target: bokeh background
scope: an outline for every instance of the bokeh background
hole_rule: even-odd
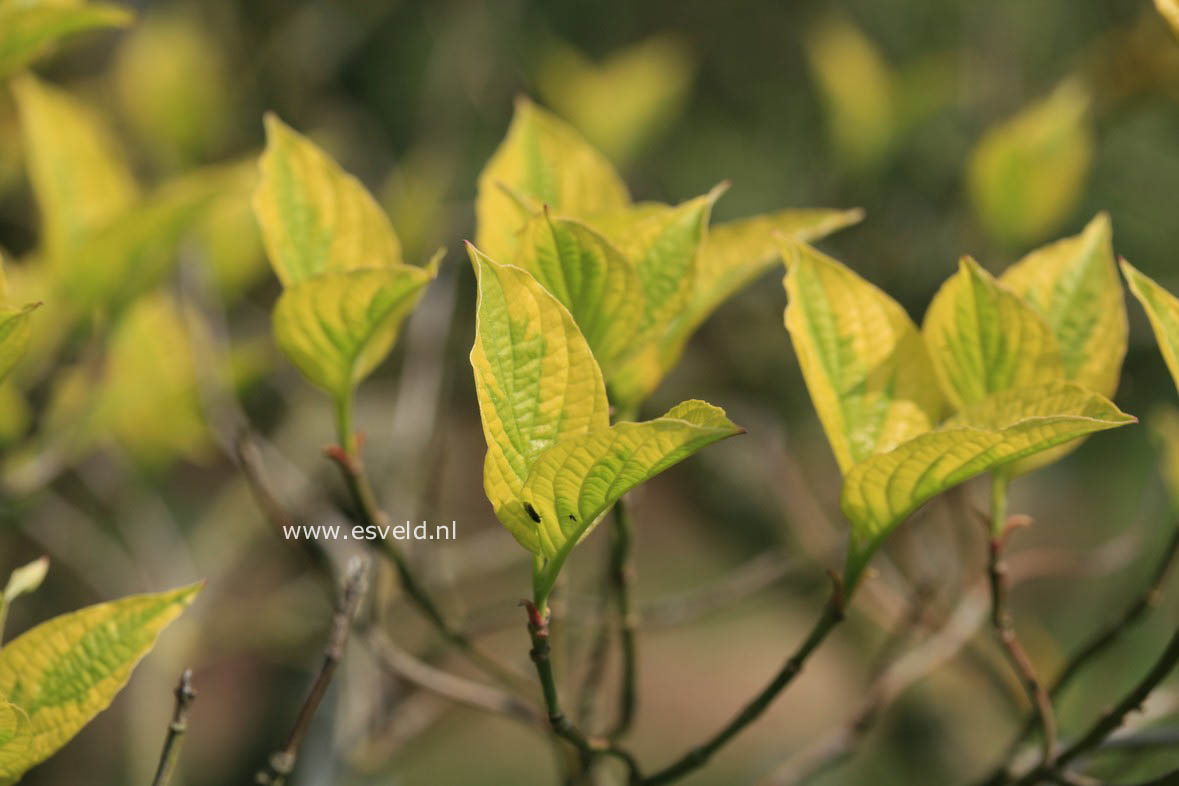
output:
[[[1076,232],[1099,210],[1111,213],[1116,251],[1172,289],[1179,287],[1179,48],[1147,0],[736,2],[675,1],[199,2],[140,3],[135,26],[74,40],[35,71],[96,109],[146,190],[196,167],[257,156],[266,109],[313,137],[378,194],[414,263],[444,244],[449,256],[389,362],[360,389],[358,420],[378,494],[392,519],[456,520],[457,541],[414,546],[411,556],[451,614],[524,674],[530,666],[518,599],[529,591],[527,556],[496,523],[480,489],[483,445],[468,363],[475,286],[460,241],[473,236],[474,179],[505,132],[516,94],[528,94],[572,122],[616,161],[637,198],[676,202],[731,180],[716,220],[791,206],[864,207],[865,221],[822,242],[823,248],[898,298],[916,319],[964,252],[996,273],[1038,244]],[[44,587],[12,609],[7,636],[82,604],[208,578],[199,604],[170,629],[115,704],[26,784],[148,783],[166,727],[176,674],[191,665],[198,693],[178,784],[244,783],[282,738],[317,666],[332,607],[303,549],[280,538],[259,513],[226,447],[242,424],[254,427],[271,482],[301,522],[343,523],[341,486],[320,451],[333,438],[331,406],[273,348],[267,315],[280,290],[263,257],[246,201],[226,197],[169,256],[159,283],[112,319],[92,312],[63,315],[50,299],[35,317],[47,337],[0,393],[0,552],[5,570],[47,553],[53,562]],[[649,767],[671,759],[729,717],[774,671],[819,611],[847,529],[838,512],[838,471],[811,408],[781,319],[785,298],[776,269],[726,305],[700,331],[646,413],[691,396],[721,404],[750,434],[718,445],[647,485],[636,502],[641,630],[640,707],[632,746]],[[980,619],[977,591],[985,548],[972,508],[985,509],[986,489],[970,485],[930,505],[898,533],[849,618],[783,699],[688,785],[754,783],[849,724],[884,666],[955,622],[966,626],[956,647],[879,712],[852,759],[816,778],[818,784],[963,784],[999,761],[1026,705]],[[1144,423],[1095,437],[1065,460],[1014,484],[1012,508],[1036,519],[1013,543],[1014,619],[1040,671],[1052,675],[1075,645],[1137,595],[1175,524],[1164,459],[1176,393],[1136,303],[1118,404]],[[383,673],[359,636],[304,748],[295,784],[553,784],[557,771],[545,736],[515,723],[450,706]],[[39,225],[11,95],[0,96],[0,234],[15,300],[37,292]],[[1175,624],[1179,587],[1171,581],[1156,612],[1088,672],[1060,707],[1064,735],[1073,734],[1143,671]],[[557,608],[563,619],[558,661],[569,704],[576,706],[602,579],[604,529],[578,550]],[[366,616],[408,650],[463,674],[471,672],[433,639],[382,566]],[[1179,766],[1176,749],[1102,753],[1090,771],[1124,781]],[[1179,685],[1171,682],[1146,707],[1155,725],[1179,718]],[[614,690],[601,690],[599,716],[608,715]]]

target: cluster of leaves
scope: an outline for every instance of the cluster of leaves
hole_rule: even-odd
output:
[[[627,491],[708,444],[739,432],[719,409],[698,401],[683,402],[655,421],[628,422],[678,360],[690,335],[724,300],[774,264],[776,234],[811,240],[859,220],[859,210],[787,210],[709,227],[711,208],[725,186],[681,204],[634,203],[612,165],[565,123],[522,98],[506,137],[479,177],[477,247],[469,250],[480,283],[475,345],[471,353],[488,451],[484,468],[485,489],[500,521],[536,557],[535,594],[541,606],[569,552]],[[621,422],[610,423],[610,404]]]
[[[809,391],[844,476],[842,507],[852,526],[844,581],[853,590],[874,551],[897,525],[931,497],[975,475],[992,470],[1002,482],[1060,457],[1085,435],[1136,421],[1109,401],[1116,388],[1127,343],[1127,320],[1113,252],[1109,219],[1102,213],[1082,233],[1031,252],[996,279],[969,257],[961,259],[959,271],[944,284],[930,305],[920,330],[894,300],[835,260],[799,243],[783,248],[788,272],[784,283],[790,299],[785,318]]]

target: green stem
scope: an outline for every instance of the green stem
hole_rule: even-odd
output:
[[[196,696],[191,684],[192,670],[185,669],[174,692],[175,698],[174,714],[169,725],[157,770],[152,782],[152,786],[167,786],[178,761],[183,736],[186,732],[189,709]]]
[[[804,641],[790,657],[766,687],[727,724],[708,741],[693,748],[672,764],[648,776],[630,782],[635,786],[654,786],[673,782],[701,767],[722,747],[760,716],[801,671],[808,657],[844,618],[844,599],[842,585],[837,581],[831,596],[818,620]]]
[[[633,604],[632,589],[635,570],[632,545],[634,529],[627,503],[624,497],[616,503],[611,531],[610,570],[610,583],[619,615],[622,667],[617,720],[607,736],[613,739],[625,734],[632,724],[637,703],[637,640],[638,614]]]

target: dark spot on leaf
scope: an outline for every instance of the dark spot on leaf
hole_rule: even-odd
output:
[[[574,514],[570,513],[569,515],[568,513],[568,518],[572,521],[576,523],[578,520],[576,516]]]
[[[524,506],[525,510],[529,516],[534,522],[539,523],[542,521],[540,516],[530,503],[526,502],[525,501]]]

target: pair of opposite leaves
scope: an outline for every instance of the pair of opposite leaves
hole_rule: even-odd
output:
[[[1034,251],[996,280],[969,257],[961,260],[959,271],[942,286],[929,308],[920,331],[898,303],[841,264],[799,243],[785,247],[789,303],[785,319],[811,396],[844,477],[842,509],[853,525],[844,581],[853,588],[872,554],[892,529],[932,496],[986,470],[1016,475],[1057,459],[1086,434],[1135,422],[1107,399],[1116,389],[1127,340],[1127,319],[1113,252],[1108,218],[1102,213],[1079,234]],[[956,414],[942,422],[947,410]]]

